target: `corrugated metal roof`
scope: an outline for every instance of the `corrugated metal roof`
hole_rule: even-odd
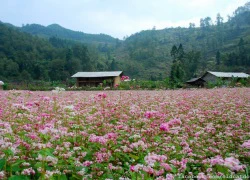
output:
[[[208,73],[212,74],[217,77],[229,77],[227,78],[232,77],[248,78],[249,76],[249,75],[245,73],[239,72],[216,72],[208,71]]]
[[[106,71],[102,72],[78,72],[72,76],[70,77],[114,77],[118,76],[123,72],[121,71]]]

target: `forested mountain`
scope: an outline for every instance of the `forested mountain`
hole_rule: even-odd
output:
[[[7,23],[0,23],[0,80],[60,80],[64,81],[77,71],[94,71],[117,70],[123,70],[125,74],[131,76],[131,78],[159,80],[169,77],[176,82],[182,82],[192,77],[201,75],[205,70],[228,71],[240,71],[250,73],[250,2],[243,7],[239,7],[227,21],[218,14],[214,23],[210,17],[201,18],[199,27],[195,27],[195,24],[191,23],[189,28],[166,28],[162,30],[145,30],[132,35],[123,41],[111,37],[107,35],[92,35],[69,30],[55,24],[46,27],[34,24],[24,26],[20,28]]]
[[[26,25],[21,27],[20,30],[24,32],[30,33],[30,34],[48,38],[52,37],[56,37],[64,39],[68,39],[73,40],[84,43],[95,44],[103,43],[114,44],[119,40],[112,37],[108,35],[102,34],[89,34],[81,32],[73,31],[65,28],[57,24],[52,24],[48,26],[44,26],[37,24],[28,24]]]
[[[15,27],[1,23],[0,24],[0,79],[5,81],[12,81],[10,80],[18,81],[41,80],[47,81],[52,80],[59,80],[63,81],[70,77],[75,72],[80,70],[87,71],[93,69],[93,63],[89,54],[87,47],[82,44],[55,38],[52,38],[49,40],[32,36],[32,35],[18,31]]]
[[[234,12],[233,16],[228,17],[228,21],[224,20],[219,13],[214,23],[210,17],[201,18],[200,23],[200,27],[195,27],[195,24],[191,23],[189,28],[168,28],[161,30],[154,30],[156,29],[142,31],[127,38],[119,48],[115,52],[116,59],[129,68],[127,68],[127,72],[134,77],[142,77],[146,79],[160,79],[163,77],[170,76],[172,62],[179,58],[174,56],[178,53],[173,54],[172,49],[175,44],[176,52],[181,44],[181,55],[182,68],[185,72],[183,80],[186,80],[192,77],[197,76],[203,73],[207,70],[228,71],[241,71],[250,73],[250,3],[247,3],[244,7],[240,7]]]

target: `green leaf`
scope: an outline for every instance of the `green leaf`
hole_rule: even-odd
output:
[[[35,165],[36,168],[42,167],[43,166],[42,162],[37,162]]]
[[[3,150],[3,152],[4,152],[6,156],[13,156],[14,154],[12,150],[10,149],[6,149],[8,150]]]
[[[85,157],[84,156],[84,160],[88,160],[91,161],[92,160],[93,152],[94,151],[88,151]]]
[[[132,171],[129,172],[132,178],[133,179],[137,179],[136,174],[135,172],[130,172]]]
[[[178,171],[179,170],[175,167],[176,166],[170,165],[172,169],[172,173],[176,174]]]
[[[155,136],[154,139],[154,141],[159,142],[161,141],[161,137],[159,136]]]
[[[14,175],[16,176],[11,176],[11,177],[7,179],[9,180],[28,180],[30,179],[26,176],[20,175],[21,176]]]
[[[130,157],[137,161],[139,158],[138,156],[131,154],[129,154]]]
[[[5,165],[6,161],[5,159],[0,159],[0,170],[2,170]]]
[[[20,166],[17,164],[13,165],[11,165],[12,167],[11,166],[12,172],[16,172],[21,170]]]
[[[62,174],[59,176],[59,180],[67,180],[67,176],[64,174]]]
[[[47,156],[56,157],[53,155],[53,151],[55,150],[47,148],[41,150],[37,153],[40,154],[43,156]]]
[[[220,172],[224,173],[225,175],[228,174],[228,168],[224,166],[218,165],[216,165],[217,170]]]
[[[20,165],[22,163],[26,161],[24,160],[18,160],[13,164],[11,164],[11,168],[13,172],[20,171],[21,170]]]

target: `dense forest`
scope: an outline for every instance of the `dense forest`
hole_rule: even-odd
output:
[[[5,81],[13,80],[16,81],[42,80],[46,81],[55,80],[64,80],[70,77],[76,71],[82,70],[85,71],[92,70],[92,64],[87,47],[82,44],[55,38],[50,38],[49,40],[36,37],[29,34],[20,32],[13,28],[0,23],[0,78]]]
[[[191,22],[189,28],[168,28],[161,30],[157,30],[153,29],[139,32],[127,38],[122,45],[116,51],[116,58],[120,60],[123,63],[131,67],[127,69],[130,75],[131,74],[138,77],[144,77],[147,79],[160,79],[163,77],[170,76],[173,62],[175,62],[174,67],[181,63],[180,67],[180,71],[184,73],[181,79],[186,80],[192,77],[199,76],[207,70],[222,71],[237,71],[250,72],[250,19],[250,3],[247,3],[244,7],[240,7],[234,12],[232,16],[228,16],[228,20],[224,20],[219,13],[214,21],[209,17],[202,18],[198,27]],[[172,53],[177,50],[181,44],[180,57],[177,57],[179,52]]]
[[[56,24],[47,26],[47,27],[35,24],[25,25],[21,27],[16,27],[10,24],[0,22],[0,79],[6,81],[22,81],[37,80],[52,81],[56,80],[63,81],[70,79],[70,76],[78,71],[94,71],[117,70],[123,70],[125,74],[138,79],[162,80],[169,77],[175,82],[182,82],[190,78],[201,75],[207,70],[222,71],[238,71],[250,73],[250,3],[238,8],[226,21],[218,13],[215,21],[208,17],[202,18],[198,27],[192,22],[188,28],[166,28],[162,30],[151,29],[142,31],[132,35],[122,41],[103,34],[96,35],[73,31],[64,28]]]

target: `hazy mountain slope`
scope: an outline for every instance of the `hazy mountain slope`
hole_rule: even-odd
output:
[[[54,36],[60,38],[64,39],[68,39],[78,41],[84,43],[106,43],[115,44],[118,39],[116,39],[108,35],[102,34],[86,34],[88,33],[79,32],[67,29],[57,24],[52,24],[48,26],[44,26],[37,24],[29,24],[31,25],[26,25],[20,28],[22,30],[21,31],[29,33],[33,35],[36,35],[49,38]]]

